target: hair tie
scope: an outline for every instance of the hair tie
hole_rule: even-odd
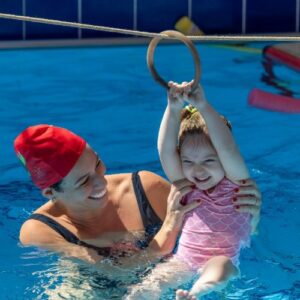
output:
[[[185,109],[190,112],[191,115],[197,112],[198,111],[195,107],[191,105],[187,105],[186,107],[185,105]]]

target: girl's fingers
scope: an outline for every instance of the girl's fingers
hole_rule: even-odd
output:
[[[188,82],[182,82],[182,91],[184,96],[187,97],[187,95],[189,91],[189,87]]]
[[[170,81],[169,80],[168,85],[170,89],[170,92],[177,92],[180,87],[176,82]]]
[[[188,95],[191,91],[192,84],[190,83],[189,83],[186,88],[186,92]]]
[[[168,85],[171,91],[172,90],[176,93],[184,94],[189,92],[191,88],[192,83],[190,82],[183,82],[180,84],[177,83],[169,80]]]
[[[190,293],[188,291],[180,289],[179,288],[176,292],[176,300],[180,300],[184,299],[189,300],[196,300],[196,297],[192,295],[190,295]]]
[[[187,296],[188,294],[189,293],[185,290],[179,289],[176,291],[176,295],[181,297],[182,296]]]

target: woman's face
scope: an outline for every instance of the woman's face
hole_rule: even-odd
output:
[[[107,182],[104,176],[106,169],[104,164],[96,153],[87,145],[85,149],[73,168],[67,176],[63,180],[61,185],[62,191],[60,192],[54,191],[53,194],[55,197],[63,202],[65,206],[82,207],[86,208],[89,207],[94,208],[103,206],[106,202],[107,196]]]
[[[187,135],[182,144],[181,149],[180,155],[182,164],[182,169],[184,174],[187,179],[195,184],[197,188],[202,190],[206,190],[211,188],[215,186],[223,179],[225,175],[224,170],[222,166],[216,151],[207,138],[203,135],[197,134]]]

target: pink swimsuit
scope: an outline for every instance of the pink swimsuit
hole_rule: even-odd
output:
[[[203,266],[206,261],[215,256],[222,255],[229,257],[232,261],[234,265],[238,266],[239,262],[239,252],[242,247],[249,246],[250,240],[250,215],[247,213],[239,213],[234,208],[232,200],[234,196],[234,189],[239,186],[224,178],[215,188],[211,193],[197,189],[187,195],[187,203],[190,203],[198,199],[202,200],[201,206],[186,214],[180,239],[177,251],[175,256],[186,262],[193,269],[197,269]]]

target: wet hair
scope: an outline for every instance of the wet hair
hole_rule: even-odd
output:
[[[61,180],[50,186],[50,188],[52,188],[57,192],[63,192],[62,183],[63,183],[63,179],[61,179]]]
[[[211,143],[211,141],[205,121],[201,114],[196,108],[191,105],[190,105],[186,107],[181,111],[181,120],[178,138],[178,150],[180,151],[181,148],[185,138],[189,135],[193,135],[197,134],[202,135],[207,138],[210,143]],[[232,128],[230,122],[223,116],[221,116],[221,118],[231,131]]]

